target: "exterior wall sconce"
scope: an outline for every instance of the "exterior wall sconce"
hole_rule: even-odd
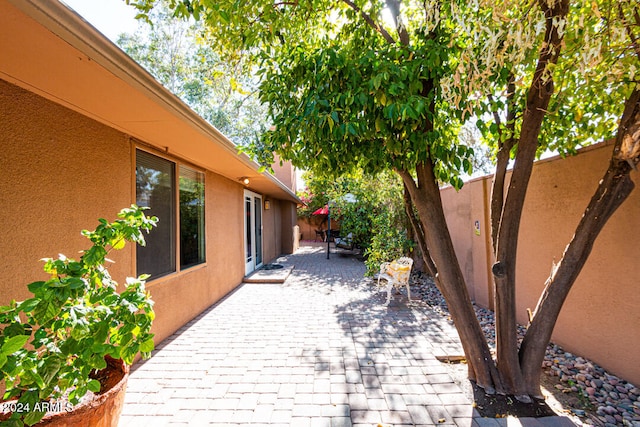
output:
[[[251,180],[247,177],[243,177],[239,178],[239,181],[245,185],[249,185],[250,181]]]
[[[270,210],[270,205],[271,203],[269,199],[266,199],[264,202],[264,209],[266,210]]]

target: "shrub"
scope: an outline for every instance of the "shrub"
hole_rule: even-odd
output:
[[[145,288],[146,274],[136,278],[127,278],[125,288],[118,292],[118,285],[111,277],[105,265],[109,251],[122,249],[127,241],[145,245],[143,231],[149,231],[157,222],[157,218],[144,216],[143,209],[134,205],[119,212],[117,221],[110,223],[101,218],[95,231],[81,231],[92,243],[92,247],[84,251],[79,261],[59,255],[57,259],[44,259],[44,270],[49,276],[49,280],[33,282],[27,286],[34,296],[22,302],[12,301],[9,306],[0,307],[0,370],[6,389],[3,400],[17,400],[24,412],[14,412],[6,423],[10,425],[34,424],[44,416],[45,412],[39,410],[39,402],[57,399],[64,395],[75,406],[88,391],[100,392],[100,382],[92,377],[95,372],[106,367],[105,356],[111,356],[130,365],[139,352],[146,359],[154,348],[153,335],[149,332],[155,315],[152,308],[153,302]]]

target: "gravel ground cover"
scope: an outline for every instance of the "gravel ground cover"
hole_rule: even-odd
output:
[[[579,425],[640,427],[640,388],[614,375],[609,374],[606,370],[586,358],[564,351],[560,346],[550,343],[546,351],[546,355],[543,365],[545,376],[542,381],[544,386],[552,392],[551,400],[555,400],[556,405],[550,404],[557,411],[558,402],[565,414],[571,415],[574,422]],[[446,303],[431,278],[419,272],[413,272],[411,279],[412,295],[416,294],[434,309],[444,316],[449,316]],[[474,305],[477,315],[491,348],[495,348],[494,312]],[[518,326],[518,333],[521,340],[526,330],[524,326]]]

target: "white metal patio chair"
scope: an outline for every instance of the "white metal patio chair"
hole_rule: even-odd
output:
[[[392,291],[395,287],[399,287],[406,286],[409,301],[411,300],[409,282],[410,274],[413,263],[413,259],[406,257],[402,257],[391,262],[385,262],[381,264],[378,276],[378,286],[380,286],[380,280],[383,279],[387,281],[386,289],[387,293],[387,299],[385,305],[389,304],[391,299]]]

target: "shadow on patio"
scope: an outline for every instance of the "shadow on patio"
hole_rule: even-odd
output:
[[[364,278],[365,266],[355,258],[333,255],[327,260],[324,245],[302,246],[295,254],[279,258],[278,263],[295,267],[285,284],[243,284],[159,345],[152,358],[135,366],[132,371],[120,426],[132,426],[176,424],[207,425],[348,426],[387,424],[392,425],[507,426],[507,420],[478,418],[470,402],[435,356],[439,354],[461,354],[456,331],[448,321],[421,302],[407,303],[406,295],[396,296],[388,308],[383,306],[385,294],[377,291],[370,278]],[[540,426],[538,419],[520,419],[518,425]],[[574,425],[566,418],[554,418],[551,425]]]

